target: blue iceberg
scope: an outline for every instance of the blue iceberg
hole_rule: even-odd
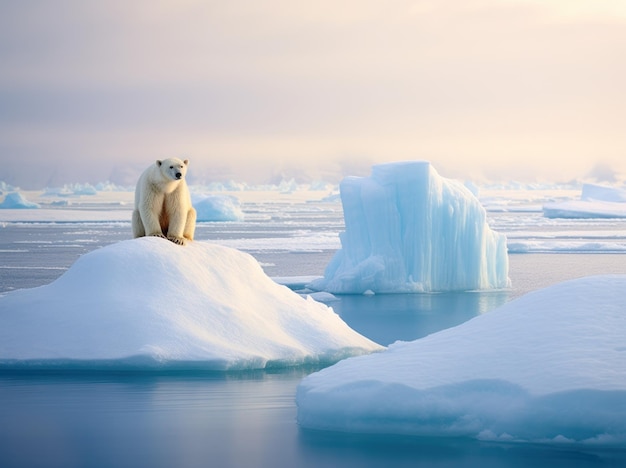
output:
[[[225,221],[243,221],[244,215],[239,200],[235,197],[227,195],[210,195],[205,196],[198,200],[194,200],[193,205],[197,212],[197,221],[202,222]]]
[[[40,208],[40,205],[36,203],[28,201],[21,193],[17,192],[11,192],[6,194],[5,198],[0,204],[0,209],[36,209]]]
[[[509,286],[507,245],[505,236],[490,229],[486,220],[486,212],[475,196],[462,183],[441,177],[429,163],[424,160],[373,165],[371,177],[347,177],[339,184],[345,219],[345,231],[339,235],[342,247],[328,265],[323,278],[313,282],[310,288],[335,293],[362,293],[369,291],[376,293],[430,292],[505,288]]]

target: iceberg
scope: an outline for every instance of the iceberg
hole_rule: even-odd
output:
[[[509,287],[507,242],[505,236],[490,229],[486,221],[486,212],[478,200],[463,183],[441,177],[429,163],[424,161],[408,161],[373,166],[371,177],[347,177],[339,184],[345,220],[345,232],[340,234],[341,248],[327,266],[323,278],[311,283],[310,288],[335,293],[362,293],[369,291],[377,293],[430,292],[504,288]]]
[[[212,195],[205,196],[197,200],[194,199],[193,205],[197,213],[197,221],[203,222],[222,221],[243,221],[244,215],[239,200],[235,197],[227,195]]]
[[[298,422],[304,428],[365,433],[389,433],[434,436],[467,437],[485,440],[623,446],[626,441],[626,312],[626,275],[603,275],[572,280],[530,293],[463,324],[411,342],[397,342],[381,353],[348,359],[304,378],[297,390]]]
[[[156,236],[118,242],[83,255],[57,281],[37,288],[17,290],[0,297],[0,368],[25,369],[188,369],[215,370],[247,369],[333,363],[345,357],[380,350],[380,346],[350,329],[331,308],[310,298],[305,298],[268,278],[253,256],[227,247],[196,241],[183,248]]]
[[[614,187],[610,187],[593,184],[584,184],[581,193],[580,199],[544,204],[543,209],[544,217],[551,218],[626,218],[626,190]]]
[[[40,205],[36,203],[28,201],[21,193],[17,192],[11,192],[6,194],[5,198],[0,204],[0,209],[36,209],[40,208]]]
[[[582,188],[581,195],[581,200],[591,200],[611,202],[626,202],[626,190],[620,188],[593,184],[584,184]]]

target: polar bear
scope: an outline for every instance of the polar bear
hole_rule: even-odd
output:
[[[191,199],[185,178],[189,161],[176,158],[171,158],[163,160],[158,160],[144,171],[138,181],[135,193],[135,206],[132,217],[132,228],[134,237],[153,236],[166,238],[179,245],[184,245],[187,240],[193,241],[196,221],[196,212],[192,205]]]

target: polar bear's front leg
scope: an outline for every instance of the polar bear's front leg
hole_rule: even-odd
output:
[[[183,236],[174,234],[170,229],[167,234],[166,238],[176,244],[180,245],[184,245],[186,244],[186,240]]]
[[[184,237],[184,233],[187,214],[185,210],[181,206],[180,193],[179,189],[168,196],[165,197],[165,209],[168,216],[167,239],[179,245],[185,245],[186,241]]]
[[[149,236],[153,236],[165,238],[160,223],[160,212],[163,205],[164,197],[161,195],[156,195],[152,194],[152,196],[146,196],[141,205],[139,211],[146,235]]]
[[[184,228],[181,236],[174,235],[170,223],[170,229],[167,238],[171,241],[179,245],[185,245],[189,241],[193,241],[195,229],[197,215],[196,211],[193,207],[188,210],[184,219]]]

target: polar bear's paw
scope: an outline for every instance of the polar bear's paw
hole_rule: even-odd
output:
[[[174,243],[178,245],[185,245],[186,243],[186,239],[182,237],[170,236],[168,236],[167,239]]]
[[[148,234],[148,236],[155,237],[165,238],[164,239],[167,237],[161,232],[156,232]]]

